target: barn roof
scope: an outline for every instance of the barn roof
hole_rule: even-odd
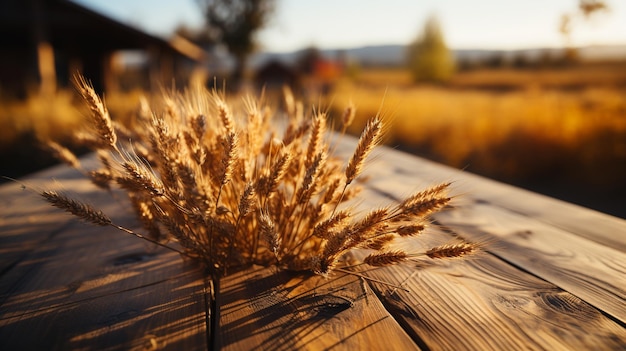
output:
[[[151,35],[133,27],[117,21],[70,1],[64,0],[2,0],[0,4],[0,47],[4,49],[22,48],[33,41],[39,30],[45,37],[55,48],[64,49],[69,48],[87,51],[104,51],[155,48],[172,52],[197,61],[203,58],[203,50],[190,43],[181,44],[179,40],[171,43],[161,38]]]

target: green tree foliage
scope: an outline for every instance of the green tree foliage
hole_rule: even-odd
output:
[[[247,57],[255,48],[255,33],[266,25],[274,9],[274,0],[197,0],[203,10],[206,21],[207,31],[210,37],[216,42],[224,44],[230,53],[234,56],[236,63],[232,79],[237,84],[242,78],[245,71]]]
[[[408,66],[415,81],[421,81],[441,83],[449,80],[455,71],[455,64],[452,55],[445,42],[441,28],[436,17],[430,17],[427,21],[422,32],[412,44],[408,47]]]

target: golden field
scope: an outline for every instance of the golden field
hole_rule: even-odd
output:
[[[328,101],[336,116],[351,100],[357,107],[357,119],[351,131],[355,132],[361,129],[367,118],[381,111],[391,122],[387,137],[387,144],[449,165],[536,190],[622,216],[626,215],[620,204],[626,192],[623,182],[626,177],[626,65],[614,63],[541,70],[479,70],[459,73],[447,86],[416,85],[412,83],[408,73],[398,69],[379,69],[361,72],[356,79],[346,79],[337,84]]]
[[[87,114],[73,89],[61,89],[50,95],[31,93],[27,99],[21,100],[0,95],[0,176],[16,178],[57,163],[50,153],[42,147],[42,141],[55,140],[71,147],[76,152],[83,152],[87,150],[72,146],[72,141],[74,134],[85,123],[84,119]],[[107,94],[106,101],[113,115],[119,120],[124,120],[137,109],[140,97],[143,93],[137,90],[130,92]]]

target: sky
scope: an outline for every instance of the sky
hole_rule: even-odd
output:
[[[576,12],[577,0],[395,0],[276,0],[276,10],[267,27],[257,34],[261,51],[278,52],[288,52],[312,46],[322,49],[351,48],[372,45],[407,44],[417,37],[426,19],[434,14],[439,20],[448,46],[455,49],[515,49],[563,46],[563,38],[557,31],[562,14]],[[202,14],[195,0],[72,0],[123,22],[137,27],[155,35],[168,37],[179,24],[194,27],[202,25]],[[577,46],[626,44],[626,0],[606,0],[612,10],[589,21],[574,17],[572,43]]]

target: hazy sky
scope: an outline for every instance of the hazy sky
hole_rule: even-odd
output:
[[[345,48],[383,44],[405,44],[411,41],[421,29],[426,18],[434,14],[439,18],[448,44],[453,48],[475,48],[510,49],[534,47],[561,46],[564,42],[558,31],[559,17],[564,13],[574,11],[578,4],[577,0],[382,0],[277,0],[276,13],[269,26],[258,34],[262,49],[268,51],[291,51],[312,45],[322,48]],[[185,23],[190,26],[196,26],[202,23],[202,15],[194,0],[73,0],[122,21],[136,26],[156,35],[167,36],[179,24]],[[607,44],[626,44],[626,0],[607,0],[612,12],[599,16],[592,22],[579,19],[574,22],[572,39],[575,45]]]

